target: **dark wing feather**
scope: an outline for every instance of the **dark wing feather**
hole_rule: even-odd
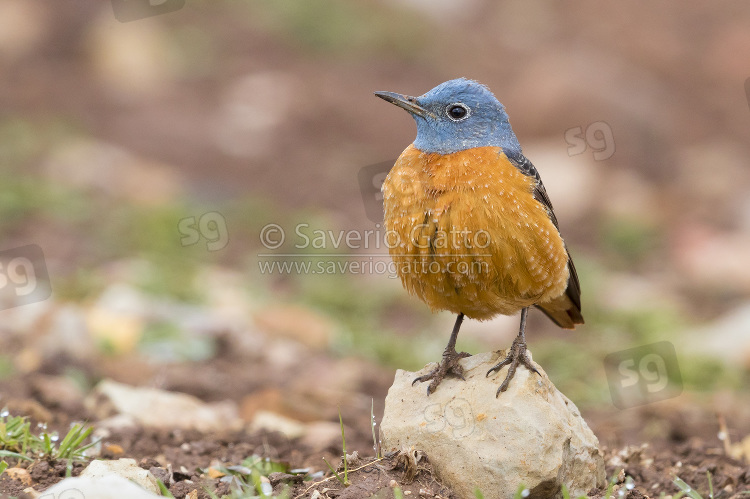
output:
[[[565,292],[561,297],[542,305],[537,304],[538,308],[544,312],[552,321],[562,328],[574,328],[576,324],[582,324],[584,320],[581,313],[580,285],[576,269],[569,252],[566,248],[568,255],[569,278],[567,287]],[[506,151],[509,161],[523,173],[534,178],[536,182],[533,194],[536,200],[540,202],[546,209],[549,217],[559,232],[559,226],[551,202],[537,170],[531,162],[520,152],[509,154]]]

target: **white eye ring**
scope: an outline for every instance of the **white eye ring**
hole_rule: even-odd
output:
[[[462,121],[466,119],[471,115],[471,111],[469,107],[462,103],[456,102],[457,103],[452,103],[445,107],[445,113],[452,121],[457,122]],[[455,109],[455,108],[459,108],[464,110],[465,114],[457,118],[452,115],[451,111]]]

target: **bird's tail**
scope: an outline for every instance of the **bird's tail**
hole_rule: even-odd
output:
[[[568,262],[570,272],[567,289],[561,296],[550,301],[535,305],[541,310],[556,324],[560,327],[566,329],[574,329],[577,324],[583,324],[584,320],[581,311],[580,290],[580,286],[576,270],[570,257]]]
[[[575,305],[567,294],[564,294],[559,297],[549,302],[535,305],[542,311],[556,324],[560,327],[566,329],[574,329],[577,324],[583,324],[584,320],[579,307]]]

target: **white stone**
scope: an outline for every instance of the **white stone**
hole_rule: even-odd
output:
[[[83,471],[80,476],[95,479],[99,479],[114,475],[124,478],[138,485],[144,489],[156,493],[160,493],[159,487],[156,479],[153,474],[149,471],[139,467],[134,459],[124,458],[116,460],[93,460]]]
[[[475,488],[479,488],[486,497],[500,498],[513,497],[521,483],[529,489],[531,498],[561,497],[561,484],[568,486],[571,496],[584,495],[592,488],[605,485],[604,461],[598,447],[598,440],[581,416],[576,406],[553,385],[539,365],[540,375],[531,373],[524,367],[519,367],[507,390],[496,398],[495,394],[507,371],[507,367],[489,377],[484,376],[506,353],[501,351],[478,354],[461,360],[466,380],[446,377],[431,396],[426,395],[426,382],[411,386],[415,377],[426,373],[435,366],[430,364],[417,374],[399,370],[386,398],[381,433],[384,451],[415,449],[425,452],[439,478],[462,498],[474,497]]]
[[[93,412],[100,420],[119,414],[131,416],[135,421],[145,427],[177,429],[193,429],[205,432],[229,430],[239,430],[244,424],[239,417],[236,403],[229,401],[208,404],[187,394],[145,387],[134,387],[108,380],[102,380],[85,400],[86,408]]]
[[[118,475],[110,474],[98,477],[84,476],[67,478],[41,493],[38,499],[120,499],[124,498],[133,499],[148,499],[159,498],[163,496],[149,491]]]

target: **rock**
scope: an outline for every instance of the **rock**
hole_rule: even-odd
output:
[[[436,474],[462,498],[474,497],[474,491],[478,484],[485,497],[512,497],[522,483],[530,492],[529,498],[561,497],[561,485],[566,484],[572,496],[585,495],[591,488],[605,485],[604,461],[598,446],[598,440],[581,416],[575,405],[556,389],[539,365],[540,375],[531,373],[523,367],[519,368],[507,391],[495,397],[496,389],[507,374],[507,367],[489,378],[486,373],[506,352],[489,352],[462,359],[466,381],[446,377],[433,395],[427,396],[425,384],[411,386],[415,377],[428,372],[435,365],[429,365],[418,374],[399,370],[386,398],[381,433],[384,452],[416,449],[426,454]]]
[[[132,431],[138,428],[138,423],[133,416],[126,414],[118,414],[101,420],[97,422],[93,435],[96,439],[105,439],[110,437],[114,433],[128,430]]]
[[[304,435],[305,431],[305,425],[297,421],[282,415],[265,410],[261,410],[256,412],[249,430],[253,432],[257,431],[280,432],[288,438],[293,439]]]
[[[92,337],[100,344],[105,345],[115,353],[129,353],[135,350],[142,336],[146,326],[146,318],[149,307],[147,298],[133,287],[122,284],[115,284],[105,290],[94,305],[86,313],[86,323]]]
[[[113,475],[124,478],[138,485],[148,491],[158,494],[160,493],[159,487],[155,478],[151,472],[138,466],[135,459],[121,458],[123,459],[109,461],[99,460],[92,461],[83,471],[80,476],[95,479],[102,479]]]
[[[63,376],[53,376],[41,374],[37,374],[31,378],[31,384],[36,396],[47,406],[60,408],[65,411],[71,413],[82,406],[84,396],[82,390],[70,378]]]
[[[23,490],[23,493],[18,497],[21,499],[38,499],[41,497],[41,493],[37,491],[32,487],[28,487]],[[55,499],[57,498],[53,498],[51,499]],[[48,498],[49,499],[49,495]]]
[[[266,307],[255,315],[254,319],[259,328],[275,336],[280,336],[292,339],[312,348],[323,349],[328,346],[333,335],[334,326],[331,320],[308,308],[296,305],[275,305]]]
[[[242,427],[236,404],[230,401],[207,404],[193,396],[182,393],[170,392],[153,388],[133,387],[108,380],[102,380],[85,400],[85,406],[101,420],[117,414],[131,416],[135,422],[150,428],[181,429],[185,430],[194,429],[202,432],[236,430]]]
[[[64,303],[66,304],[54,304],[50,308],[49,315],[36,324],[31,326],[27,331],[39,331],[34,336],[34,341],[29,345],[42,359],[57,359],[63,356],[83,362],[89,360],[100,352],[91,337],[85,323],[85,313],[82,307],[74,304]]]
[[[13,467],[5,470],[5,474],[12,479],[20,482],[24,485],[29,486],[32,484],[32,478],[30,474],[26,469],[22,468]]]
[[[109,474],[101,477],[83,476],[72,478],[67,478],[48,489],[40,495],[38,499],[121,499],[125,497],[129,499],[148,499],[161,498],[162,496],[144,489],[127,479],[114,474]]]

